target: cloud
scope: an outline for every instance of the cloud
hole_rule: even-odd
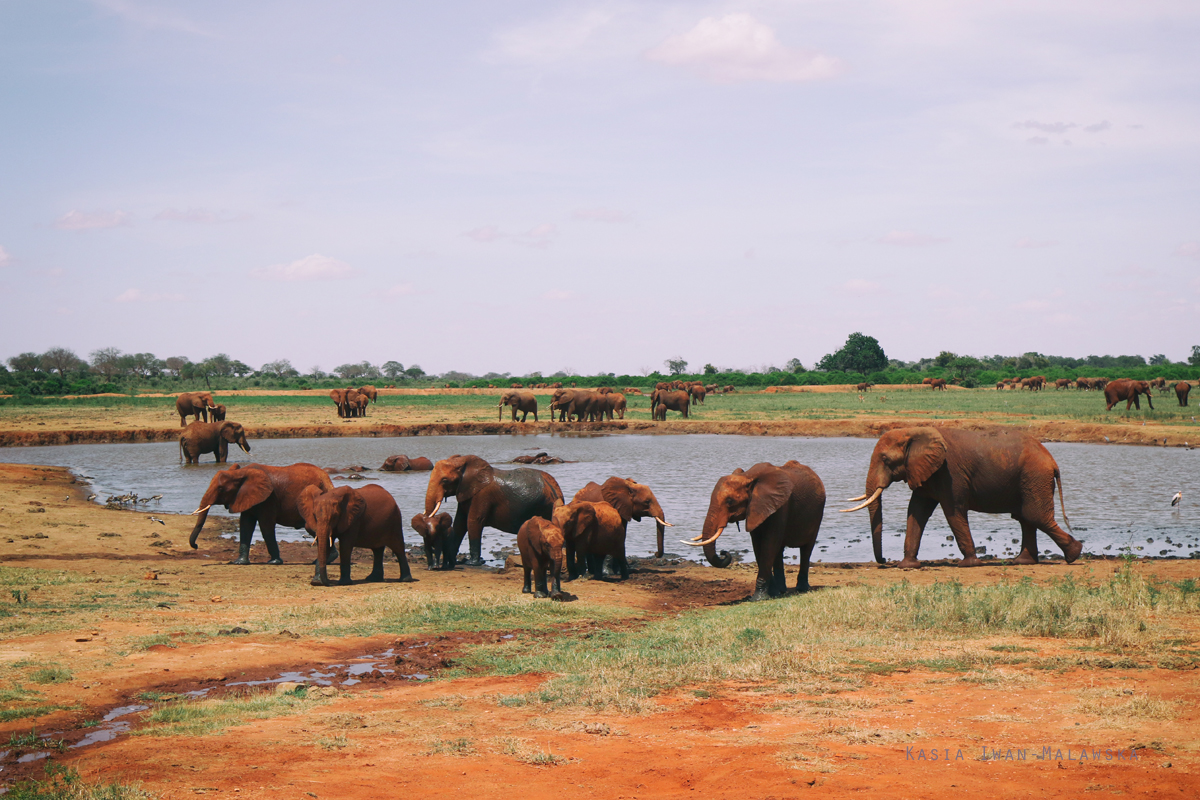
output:
[[[551,301],[564,301],[573,299],[577,296],[575,292],[566,290],[553,289],[545,292],[540,295],[540,299]]]
[[[251,274],[263,280],[292,281],[336,280],[353,277],[357,272],[348,264],[339,260],[318,254],[314,254],[287,264],[280,264],[252,269]]]
[[[1194,241],[1191,241],[1180,244],[1176,249],[1174,255],[1187,258],[1200,259],[1200,242]],[[0,248],[0,266],[4,263],[2,256],[3,252]]]
[[[0,268],[14,263],[14,260],[4,247],[0,246]]]
[[[841,63],[836,59],[822,54],[790,49],[781,43],[771,28],[747,14],[730,14],[725,16],[703,18],[689,32],[671,36],[645,54],[648,59],[667,65],[688,68],[710,82],[724,84],[755,80],[779,82],[803,82],[830,78],[842,71]]]
[[[505,29],[493,35],[492,48],[484,55],[487,59],[539,64],[556,62],[576,55],[592,39],[594,35],[612,21],[613,15],[608,12],[595,9],[578,14],[565,14],[552,18]]]
[[[132,221],[131,215],[123,211],[90,213],[72,210],[55,222],[55,227],[66,230],[84,230],[103,229],[129,225]]]
[[[900,246],[914,247],[934,245],[949,242],[948,238],[934,236],[906,231],[898,231],[894,230],[874,240],[878,243]]]
[[[1044,123],[1030,119],[1024,122],[1018,122],[1013,124],[1013,129],[1027,129],[1040,131],[1044,133],[1061,134],[1073,128],[1079,127],[1074,123],[1068,123],[1060,122]]]
[[[147,29],[159,28],[202,36],[212,36],[210,32],[188,19],[157,8],[153,8],[127,0],[91,0],[94,4],[121,18],[126,21]]]
[[[415,295],[419,293],[414,285],[409,283],[394,284],[383,292],[385,296],[391,298],[405,297]]]
[[[475,228],[463,234],[466,237],[480,243],[489,243],[498,240],[504,236],[496,226],[489,225]]]
[[[1044,145],[1049,143],[1049,138],[1042,136],[1034,136],[1036,137],[1031,137],[1026,140],[1026,144],[1037,145]]]
[[[529,231],[516,237],[516,241],[527,246],[541,248],[547,247],[552,241],[557,233],[557,227],[549,223],[544,223],[533,228]]]
[[[1085,126],[1083,129],[1085,132],[1094,133],[1102,132],[1108,130],[1112,127],[1108,120],[1103,120],[1103,121]]]
[[[178,302],[184,299],[183,294],[169,293],[145,293],[138,289],[131,288],[114,298],[116,302],[123,303],[139,303]]]
[[[214,212],[198,208],[194,208],[183,211],[172,208],[168,208],[155,215],[154,219],[160,221],[167,221],[197,223],[216,223],[236,221],[247,219],[248,215],[243,214],[231,215]]]
[[[1053,247],[1059,245],[1056,240],[1041,239],[1021,238],[1014,243],[1014,247],[1022,249],[1041,249]]]
[[[593,208],[589,209],[576,209],[572,214],[572,218],[576,220],[612,223],[623,223],[631,221],[632,217],[629,213],[614,209],[600,208]]]
[[[869,293],[875,293],[880,291],[882,287],[879,283],[862,279],[853,279],[839,285],[839,288],[847,292],[856,294]]]

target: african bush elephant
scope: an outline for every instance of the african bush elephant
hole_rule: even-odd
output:
[[[362,395],[368,398],[371,403],[377,403],[378,391],[374,385],[367,385],[358,388],[358,392]]]
[[[246,454],[250,451],[243,426],[239,423],[231,421],[223,422],[191,422],[180,437],[180,460],[186,459],[188,464],[199,463],[199,456],[205,453],[214,453],[217,463],[227,463],[229,444],[237,444]]]
[[[607,502],[573,501],[569,504],[557,506],[553,511],[552,522],[562,530],[565,542],[567,567],[570,580],[588,572],[596,579],[603,579],[603,565],[606,557],[612,556],[614,569],[622,579],[628,578],[629,568],[625,552],[626,528],[629,518]]]
[[[931,389],[945,391],[947,384],[945,380],[940,378],[932,378],[928,379]]]
[[[285,467],[276,467],[252,463],[243,467],[237,464],[219,472],[213,478],[201,501],[201,506],[192,514],[199,517],[189,538],[189,544],[193,549],[212,505],[224,505],[227,510],[239,514],[239,555],[231,564],[249,565],[249,553],[255,526],[260,528],[270,556],[269,564],[282,564],[275,535],[276,525],[299,529],[307,526],[297,506],[300,493],[311,484],[325,491],[332,490],[333,484],[325,471],[311,464],[300,463]]]
[[[656,524],[657,544],[656,558],[663,558],[665,528],[672,525],[665,521],[665,515],[653,491],[646,485],[637,483],[633,480],[613,476],[606,480],[603,485],[591,481],[575,494],[571,501],[607,502],[629,519],[640,521],[645,517],[653,518]],[[728,561],[720,566],[729,566]]]
[[[1156,377],[1149,382],[1150,386],[1153,388],[1162,389],[1166,389],[1167,381],[1165,377]]]
[[[652,418],[656,420],[665,420],[667,410],[679,411],[684,419],[689,418],[690,396],[688,392],[681,390],[655,390],[651,396]]]
[[[559,411],[559,421],[573,421],[576,417],[580,421],[596,421],[602,413],[603,395],[591,390],[581,389],[560,389],[555,391],[551,404],[552,420],[554,411]]]
[[[480,457],[456,455],[436,463],[428,484],[425,502],[425,515],[435,516],[445,498],[455,496],[458,504],[451,533],[445,541],[442,569],[451,570],[456,567],[457,553],[464,537],[468,535],[470,552],[467,565],[478,566],[483,564],[481,556],[481,539],[483,527],[490,527],[515,535],[526,520],[535,516],[549,519],[555,505],[563,502],[563,494],[556,480],[549,473],[529,468],[506,470],[495,469]]]
[[[359,393],[357,389],[353,388],[348,388],[344,390],[344,403],[346,411],[345,416],[350,417],[364,416],[367,400],[365,396]]]
[[[690,387],[689,392],[694,402],[698,404],[703,404],[707,393],[706,389],[701,383],[695,383]]]
[[[431,517],[421,514],[415,515],[411,521],[412,528],[422,537],[428,570],[442,569],[442,557],[446,539],[450,534],[452,526],[452,518],[445,511]]]
[[[1144,394],[1147,398],[1150,409],[1153,410],[1152,397],[1149,382],[1122,378],[1107,384],[1104,388],[1106,403],[1106,411],[1110,410],[1122,400],[1127,402],[1126,410],[1128,411],[1131,405],[1140,410],[1139,395]]]
[[[210,417],[212,422],[220,422],[226,420],[227,407],[223,404],[216,404],[208,409]]]
[[[433,462],[429,459],[425,457],[418,457],[410,458],[405,455],[394,455],[388,457],[380,468],[383,471],[394,472],[417,471],[429,471],[433,469]]]
[[[195,417],[195,421],[208,421],[208,415],[214,406],[213,395],[209,392],[183,392],[176,397],[176,408],[180,418],[180,427],[187,427],[186,419],[189,415]]]
[[[599,401],[599,407],[602,418],[606,417],[610,421],[614,419],[614,414],[618,418],[623,420],[627,407],[627,401],[624,394],[617,392],[610,392],[602,395]]]
[[[346,389],[334,389],[330,391],[329,395],[336,405],[339,418],[343,418],[347,416],[346,399]]]
[[[822,521],[826,496],[822,481],[812,469],[793,460],[780,467],[763,462],[744,472],[740,469],[718,480],[713,490],[701,534],[691,541],[681,540],[692,546],[705,547],[707,554],[729,523],[744,520],[751,538],[758,568],[755,589],[748,599],[755,601],[784,595],[786,588],[783,559],[784,547],[800,548],[801,562],[796,588],[799,593],[809,590],[808,574],[811,556]]]
[[[963,555],[958,566],[980,566],[968,521],[968,511],[1010,515],[1022,525],[1022,549],[1014,563],[1029,564],[1038,563],[1036,533],[1043,530],[1063,551],[1068,564],[1077,560],[1083,544],[1061,529],[1055,521],[1053,502],[1056,482],[1062,504],[1061,476],[1054,458],[1037,439],[1018,431],[995,427],[979,431],[953,428],[913,427],[889,431],[878,439],[871,458],[864,495],[852,500],[864,502],[846,512],[869,508],[875,559],[883,564],[881,492],[895,481],[904,480],[912,488],[901,568],[920,567],[917,555],[925,525],[939,503]]]
[[[525,422],[529,413],[533,413],[536,422],[538,418],[538,402],[533,392],[526,390],[507,390],[502,395],[498,406],[498,420],[502,418],[502,410],[504,406],[511,406],[511,413],[512,421],[516,423],[518,411],[522,412],[521,422]]]
[[[1178,402],[1181,407],[1186,407],[1188,404],[1188,399],[1191,387],[1190,383],[1186,381],[1181,381],[1176,384],[1174,388]]]
[[[561,580],[565,543],[562,529],[549,521],[536,516],[525,522],[518,531],[517,542],[524,574],[523,593],[533,593],[536,598],[562,599]],[[552,581],[548,592],[547,579],[548,573]]]
[[[351,553],[356,546],[373,550],[373,569],[365,581],[378,583],[384,579],[383,561],[384,547],[390,549],[400,564],[400,582],[411,582],[412,578],[405,552],[401,512],[391,494],[381,486],[371,484],[358,489],[342,486],[326,491],[315,485],[308,486],[299,494],[298,507],[307,529],[315,535],[317,556],[312,585],[329,586],[326,565],[333,538],[337,537],[340,554],[340,585],[350,585]]]

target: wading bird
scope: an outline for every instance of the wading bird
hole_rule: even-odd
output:
[[[1177,506],[1181,502],[1182,496],[1182,492],[1176,492],[1172,499],[1171,504],[1172,507]]]

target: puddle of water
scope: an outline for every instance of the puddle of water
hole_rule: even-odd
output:
[[[36,753],[30,753],[20,756],[17,760],[18,763],[28,763],[46,758],[51,755],[49,752],[38,752]]]

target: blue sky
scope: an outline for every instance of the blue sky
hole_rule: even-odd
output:
[[[0,1],[0,357],[61,345],[85,353],[103,346],[197,359],[223,351],[252,365],[287,357],[300,369],[357,361],[418,363],[427,370],[641,372],[679,354],[696,365],[755,367],[798,358],[809,366],[856,330],[876,336],[892,358],[913,359],[938,353],[1165,354],[1179,361],[1200,339],[1200,4],[1184,2],[719,2],[175,3],[129,0],[47,3]]]

